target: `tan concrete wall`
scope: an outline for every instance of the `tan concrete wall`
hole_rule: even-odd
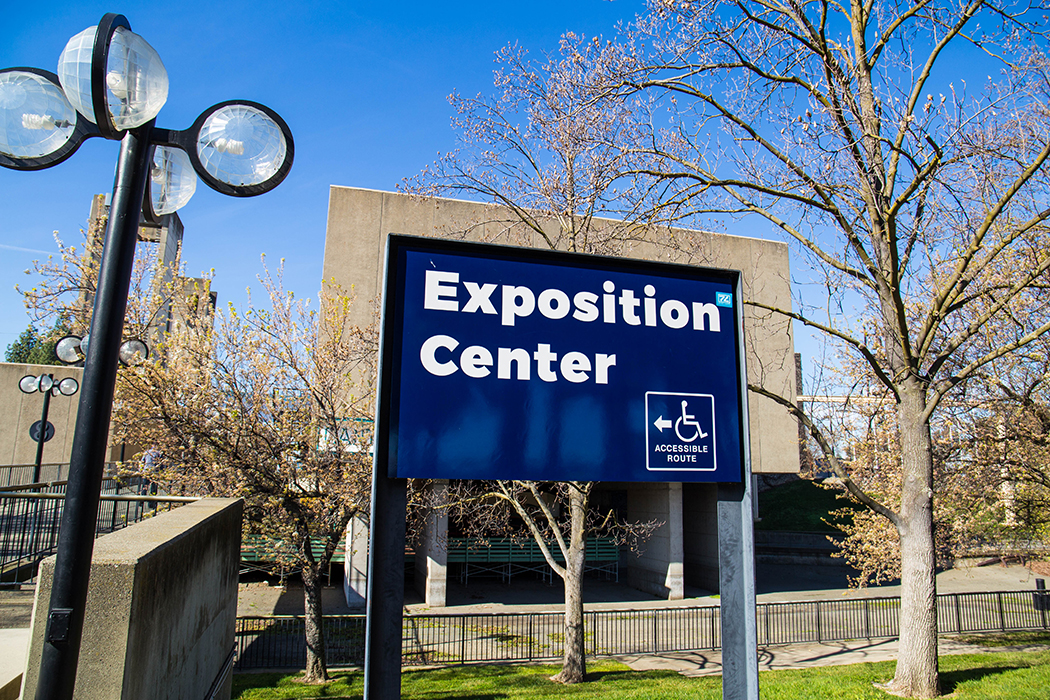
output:
[[[41,418],[44,398],[43,393],[23,394],[18,385],[21,378],[27,375],[53,374],[57,380],[67,377],[73,377],[81,383],[83,369],[74,367],[0,363],[0,406],[4,412],[0,419],[0,465],[34,464],[37,445],[29,436],[30,426]],[[80,392],[70,397],[60,395],[51,397],[48,420],[55,428],[55,436],[44,444],[43,463],[68,463],[71,448]]]
[[[673,527],[669,503],[669,483],[636,483],[617,485],[627,487],[629,518],[637,522],[655,521],[660,524],[643,544],[637,554],[622,555],[625,570],[622,574],[628,585],[662,598],[674,599],[669,582],[669,565],[681,565],[681,553],[682,531]],[[709,490],[714,490],[713,486],[704,484]],[[680,589],[677,598],[682,598]]]
[[[524,226],[505,208],[479,203],[332,186],[330,195],[323,277],[357,293],[354,323],[369,324],[372,310],[368,302],[380,293],[385,239],[389,233],[456,238],[543,247],[541,237]],[[665,228],[635,231],[629,240],[618,247],[620,252],[634,258],[741,270],[745,299],[791,309],[788,245],[779,242],[686,230]],[[790,321],[744,306],[748,379],[793,401],[795,396],[794,354]],[[799,469],[797,424],[784,409],[769,400],[752,394],[749,399],[752,468],[755,473],[797,473]],[[620,231],[628,228],[622,222],[604,221],[598,224]]]
[[[203,499],[95,540],[75,694],[77,700],[179,700],[205,697],[233,649],[236,615],[238,571],[243,501],[237,499]],[[35,697],[54,567],[54,557],[41,563],[22,697]],[[231,679],[227,678],[224,691],[215,697],[229,699]]]
[[[719,580],[717,498],[717,488],[708,484],[686,483],[683,487],[683,512],[689,515],[683,519],[684,576],[686,584],[711,591],[719,591]]]

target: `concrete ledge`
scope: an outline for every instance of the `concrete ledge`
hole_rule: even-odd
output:
[[[96,540],[92,564],[76,685],[77,700],[150,698],[175,700],[204,697],[232,651],[235,627],[242,502],[238,499],[202,499]],[[22,697],[35,697],[54,570],[54,557],[41,563],[32,626],[32,634]],[[217,697],[230,698],[230,679]]]
[[[838,547],[831,540],[839,541],[843,540],[843,535],[808,532],[782,531],[771,531],[755,530],[755,545],[757,550],[789,550],[793,551],[810,550],[825,552],[833,552],[838,551]]]
[[[16,629],[0,629],[0,700],[18,700],[25,663],[30,631],[27,627]]]
[[[0,700],[19,700],[20,696],[20,690],[22,679],[22,674],[20,671],[15,677],[0,687]],[[1,678],[0,683],[4,683]]]

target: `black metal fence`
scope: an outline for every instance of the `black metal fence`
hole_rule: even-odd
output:
[[[0,585],[29,581],[35,578],[39,562],[56,551],[66,488],[66,464],[42,465],[40,483],[31,483],[34,465],[0,466]],[[162,510],[170,509],[175,504],[149,499],[158,494],[155,486],[138,477],[123,479],[105,477],[101,492],[104,497],[129,498],[134,500],[101,500],[96,525],[96,537],[118,530]]]
[[[403,624],[403,662],[407,664],[440,664],[553,659],[563,655],[564,618],[561,613],[539,613],[444,615],[432,614],[405,616]],[[585,612],[585,637],[589,655],[652,654],[720,648],[720,612],[718,606]],[[758,604],[757,608],[759,646],[898,637],[900,598],[884,597],[846,600]],[[947,594],[938,596],[938,623],[941,634],[1047,629],[1050,593],[1031,591]],[[236,622],[237,668],[302,668],[305,664],[304,620],[300,617],[243,617]],[[364,663],[364,616],[328,616],[325,621],[328,664],[332,666],[355,666]]]

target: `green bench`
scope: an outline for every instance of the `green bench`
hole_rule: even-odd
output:
[[[278,555],[293,555],[292,546],[288,543],[270,538],[264,535],[243,535],[240,553],[240,574],[257,571],[272,575],[277,575],[282,581],[288,576],[298,572],[301,568],[283,563],[290,557]],[[332,565],[342,565],[345,561],[345,540],[340,540],[330,562],[327,574],[330,580]],[[314,537],[311,541],[311,546],[314,557],[318,559],[323,556],[324,548],[322,540]]]
[[[553,573],[537,542],[533,539],[497,538],[465,538],[449,537],[447,544],[447,564],[460,564],[460,580],[466,585],[472,572],[476,575],[496,574],[505,582],[509,582],[515,573],[538,572],[546,580],[553,581]],[[592,538],[587,540],[585,555],[586,560],[585,571],[595,571],[618,581],[619,548],[614,538]],[[556,542],[550,541],[548,546],[556,562],[563,563],[563,558]]]

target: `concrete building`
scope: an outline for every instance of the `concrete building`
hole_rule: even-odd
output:
[[[52,373],[56,381],[72,376],[80,384],[83,370],[78,367],[47,366],[0,362],[0,405],[5,406],[5,416],[0,422],[0,465],[30,465],[34,463],[38,444],[30,437],[30,425],[40,420],[45,395],[38,392],[30,394],[21,393],[18,385],[21,378],[28,375],[39,376]],[[43,445],[42,464],[68,463],[71,448],[79,398],[79,393],[72,396],[51,396],[47,421],[54,426],[54,437]],[[53,467],[42,471],[42,477],[46,479],[59,478]]]
[[[524,225],[510,209],[494,205],[332,186],[330,194],[323,277],[354,291],[359,302],[377,298],[381,288],[385,237],[391,233],[462,239],[545,248],[545,242],[538,232]],[[628,520],[643,521],[653,519],[663,522],[640,556],[621,553],[620,577],[636,588],[672,599],[682,598],[685,585],[717,590],[716,487],[706,484],[602,484],[596,498],[625,505]],[[606,219],[595,224],[596,238],[603,240],[603,251],[633,258],[741,270],[745,298],[771,307],[791,309],[788,245],[772,241],[672,228],[644,228]],[[744,319],[748,380],[795,401],[795,363],[790,322],[783,317],[745,305]],[[755,474],[799,472],[798,426],[780,405],[751,393],[749,400],[752,469]],[[430,517],[416,552],[416,584],[430,606],[444,606],[448,566],[444,546],[448,522]],[[357,521],[349,531],[346,585],[349,601],[365,591],[367,526]],[[363,325],[372,322],[370,303],[356,303],[354,322]],[[557,221],[550,220],[550,231],[557,231]]]

